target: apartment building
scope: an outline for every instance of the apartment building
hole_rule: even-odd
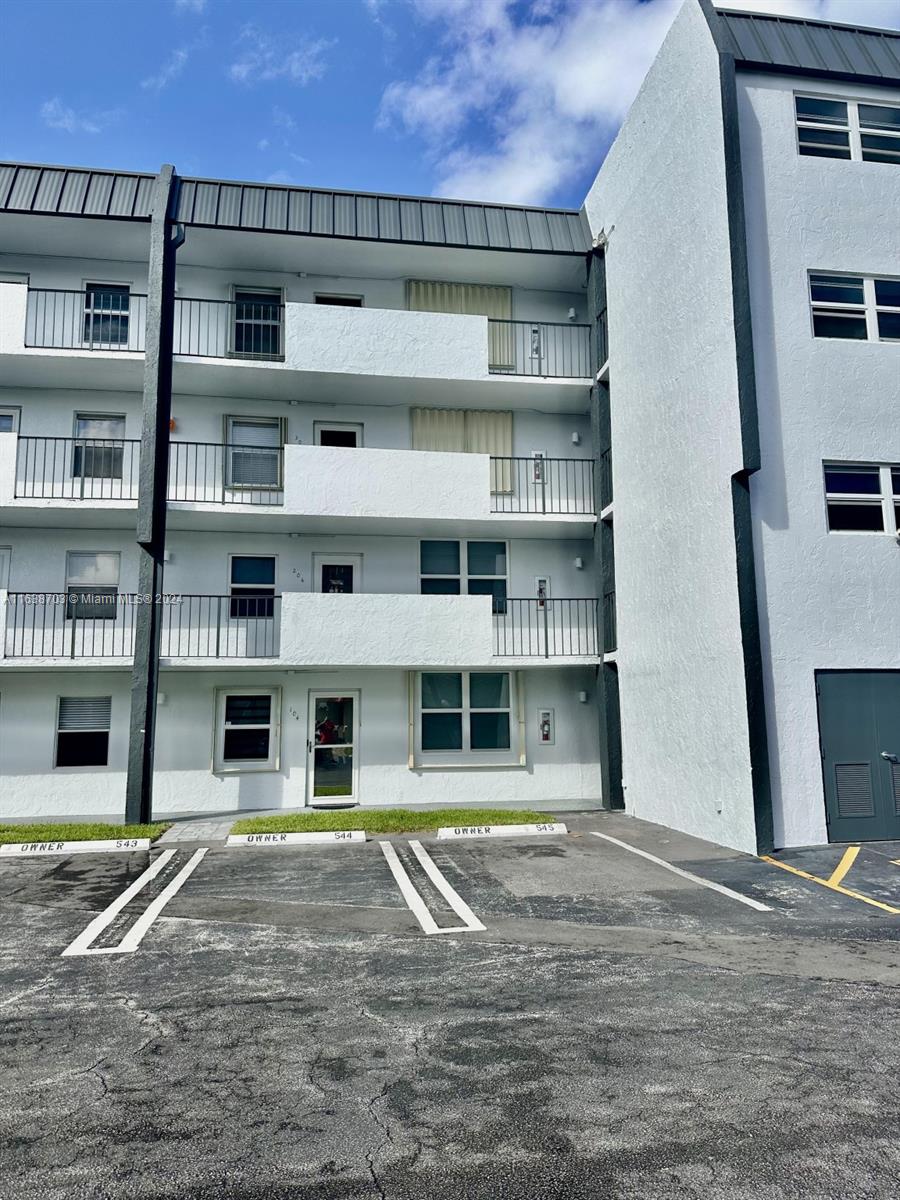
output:
[[[121,813],[145,730],[139,698],[157,691],[153,802],[157,811],[217,811],[327,804],[599,803],[744,850],[900,835],[900,34],[717,10],[706,0],[686,0],[580,212],[18,164],[0,167],[0,766],[3,815]],[[172,396],[169,429],[146,425],[149,382],[169,361],[154,274],[160,227],[179,239],[170,308]],[[155,501],[166,517],[161,587],[141,591],[148,544],[138,506]]]

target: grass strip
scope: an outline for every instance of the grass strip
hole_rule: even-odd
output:
[[[529,810],[501,810],[485,808],[451,808],[434,810],[372,809],[358,807],[350,809],[308,811],[241,819],[233,825],[231,832],[235,834],[263,833],[326,832],[357,829],[372,833],[399,833],[431,830],[446,826],[450,827],[544,823],[554,820],[545,813]]]
[[[40,824],[0,825],[0,844],[17,844],[29,842],[109,840],[144,838],[156,839],[169,827],[169,823],[136,824],[126,825],[107,823],[48,823]]]

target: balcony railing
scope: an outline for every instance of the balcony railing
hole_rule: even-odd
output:
[[[539,457],[513,458],[491,456],[491,511],[499,513],[560,514],[584,515],[594,513],[593,474],[593,459],[560,459]]]
[[[190,298],[176,298],[173,350],[178,355],[275,361],[284,360],[284,305],[272,300],[249,301],[245,300],[228,301]]]
[[[16,498],[39,499],[111,500],[134,500],[138,495],[140,440],[52,437],[21,437],[17,438],[17,456],[14,494]]]
[[[599,656],[598,603],[595,598],[560,599],[508,598],[495,604],[501,611],[494,612],[494,654],[501,657],[595,657]]]
[[[232,444],[172,442],[170,446],[168,484],[168,501],[249,505],[283,505],[284,447],[261,447]]]
[[[615,591],[604,592],[603,601],[603,645],[604,653],[610,653],[616,651],[617,647],[616,598]]]
[[[134,652],[135,614],[144,598],[132,593],[87,594],[81,589],[67,593],[9,593],[6,614],[5,657],[10,658],[130,658]],[[160,652],[163,657],[206,658],[255,658],[278,656],[281,596],[233,596],[172,594],[163,597]]]
[[[591,375],[590,354],[590,326],[581,324],[489,319],[489,369],[490,373],[555,378],[586,378]]]

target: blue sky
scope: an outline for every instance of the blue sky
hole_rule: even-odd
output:
[[[0,21],[4,49],[0,117],[0,158],[151,171],[167,160],[186,174],[332,187],[578,206],[681,0],[140,0],[3,0]],[[736,6],[900,27],[900,0],[728,0]]]

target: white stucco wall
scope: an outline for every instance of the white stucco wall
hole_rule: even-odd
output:
[[[900,344],[824,339],[812,337],[807,276],[810,270],[900,276],[900,171],[893,165],[801,157],[796,150],[794,90],[898,104],[900,92],[879,88],[790,79],[741,73],[739,77],[741,136],[762,458],[762,470],[752,479],[752,503],[777,845],[821,843],[827,839],[814,674],[819,669],[900,667],[900,547],[888,535],[827,533],[822,466],[825,459],[900,463]]]
[[[590,690],[593,671],[587,667],[520,672],[526,733],[526,765],[502,768],[410,769],[408,765],[408,683],[405,671],[259,671],[240,676],[240,685],[282,688],[281,766],[276,772],[216,776],[211,769],[216,687],[234,686],[234,674],[163,671],[160,686],[167,699],[159,709],[154,806],[157,812],[232,811],[301,806],[305,803],[307,715],[310,689],[333,689],[336,696],[354,688],[361,692],[358,752],[361,804],[378,806],[426,803],[485,805],[501,802],[536,806],[548,800],[599,800],[600,788],[594,704],[580,704],[577,693]],[[123,808],[129,709],[128,672],[83,674],[59,673],[0,675],[0,775],[3,785],[0,813],[6,817],[121,813]],[[110,767],[53,769],[56,704],[59,695],[112,695]],[[556,745],[537,744],[537,712],[547,706],[556,712]]]
[[[681,9],[586,200],[592,232],[606,230],[617,610],[624,780],[628,812],[748,852],[756,849],[730,478],[741,466],[720,86],[716,50],[699,6],[690,2]]]

